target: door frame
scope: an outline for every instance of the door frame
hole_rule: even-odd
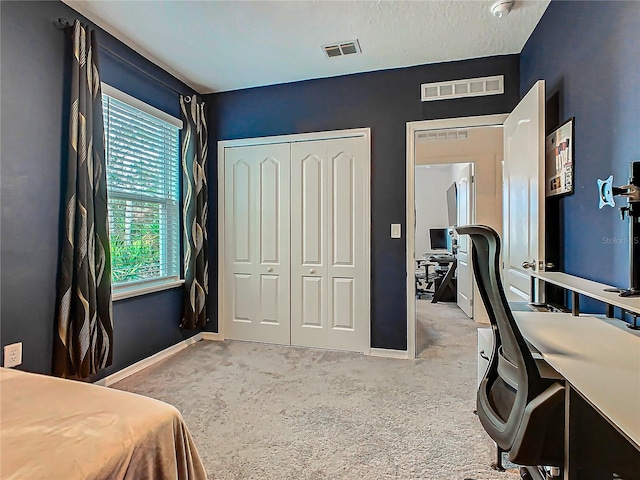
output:
[[[407,355],[410,360],[416,358],[416,316],[415,293],[415,205],[415,136],[417,132],[433,130],[480,127],[502,126],[509,114],[495,114],[479,116],[462,117],[447,119],[407,122],[406,127],[406,253],[407,321]]]
[[[345,138],[361,137],[367,139],[367,166],[365,170],[365,214],[364,218],[365,226],[364,233],[367,250],[365,255],[364,276],[365,302],[364,309],[368,317],[363,335],[367,338],[365,354],[370,355],[371,335],[371,205],[371,137],[370,128],[350,129],[326,131],[285,135],[270,136],[218,141],[217,158],[217,181],[218,193],[217,197],[218,255],[218,307],[217,311],[218,319],[218,335],[220,340],[224,340],[224,301],[225,289],[224,280],[225,276],[224,261],[225,248],[224,235],[225,192],[225,172],[224,167],[225,149],[235,147],[325,140]]]

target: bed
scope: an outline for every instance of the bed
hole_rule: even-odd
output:
[[[96,479],[196,479],[206,479],[206,474],[190,434],[178,410],[163,402],[134,394],[100,386],[13,370],[0,368],[0,477],[4,480],[12,479],[47,480]]]

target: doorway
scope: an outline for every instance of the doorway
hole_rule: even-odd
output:
[[[418,157],[419,163],[415,167],[415,250],[416,265],[415,272],[416,300],[416,357],[420,356],[440,344],[439,339],[447,330],[440,332],[434,327],[450,321],[459,322],[459,318],[474,318],[472,269],[470,264],[469,245],[466,237],[456,235],[455,227],[473,224],[475,216],[474,163],[421,164],[425,157]]]
[[[425,222],[419,218],[419,212],[425,210],[424,205],[419,205],[425,195],[436,194],[438,187],[432,186],[428,193],[418,182],[431,172],[440,189],[455,186],[455,224],[476,223],[488,225],[501,232],[502,220],[502,179],[503,123],[507,115],[492,115],[479,117],[413,122],[407,123],[407,312],[408,358],[416,358],[417,322],[416,308],[417,296],[416,265],[433,251],[430,244],[430,236],[425,234]],[[479,298],[472,276],[468,240],[453,233],[451,246],[444,249],[446,253],[455,255],[447,269],[447,273],[454,269],[453,282],[449,282],[447,298],[454,307],[458,303],[467,315],[479,323],[488,323],[486,312],[480,301],[474,303],[474,298]],[[440,215],[447,214],[444,227],[451,227],[453,222],[448,215],[452,209],[447,207],[446,193],[432,200],[432,210],[439,211]],[[443,175],[452,181],[445,181]]]
[[[415,209],[416,224],[414,230],[416,259],[416,297],[420,299],[430,299],[432,303],[443,302],[452,302],[457,304],[469,318],[473,317],[471,282],[466,242],[455,233],[454,226],[473,224],[474,216],[473,163],[460,163],[426,164],[422,163],[415,166],[415,188],[416,192]]]

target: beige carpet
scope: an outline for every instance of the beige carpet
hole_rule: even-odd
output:
[[[432,310],[419,308],[423,349],[419,359],[413,361],[371,357],[358,354],[233,341],[221,342],[202,341],[172,357],[118,383],[115,387],[160,399],[176,406],[182,413],[192,433],[210,479],[358,479],[509,480],[520,478],[515,472],[499,473],[490,469],[494,448],[474,415],[476,372],[475,326],[472,321],[456,314],[446,303]]]

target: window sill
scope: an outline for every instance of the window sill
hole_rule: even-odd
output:
[[[133,285],[119,286],[113,287],[112,297],[112,301],[116,301],[166,290],[178,287],[184,285],[184,279],[165,279],[154,281],[141,283]]]

